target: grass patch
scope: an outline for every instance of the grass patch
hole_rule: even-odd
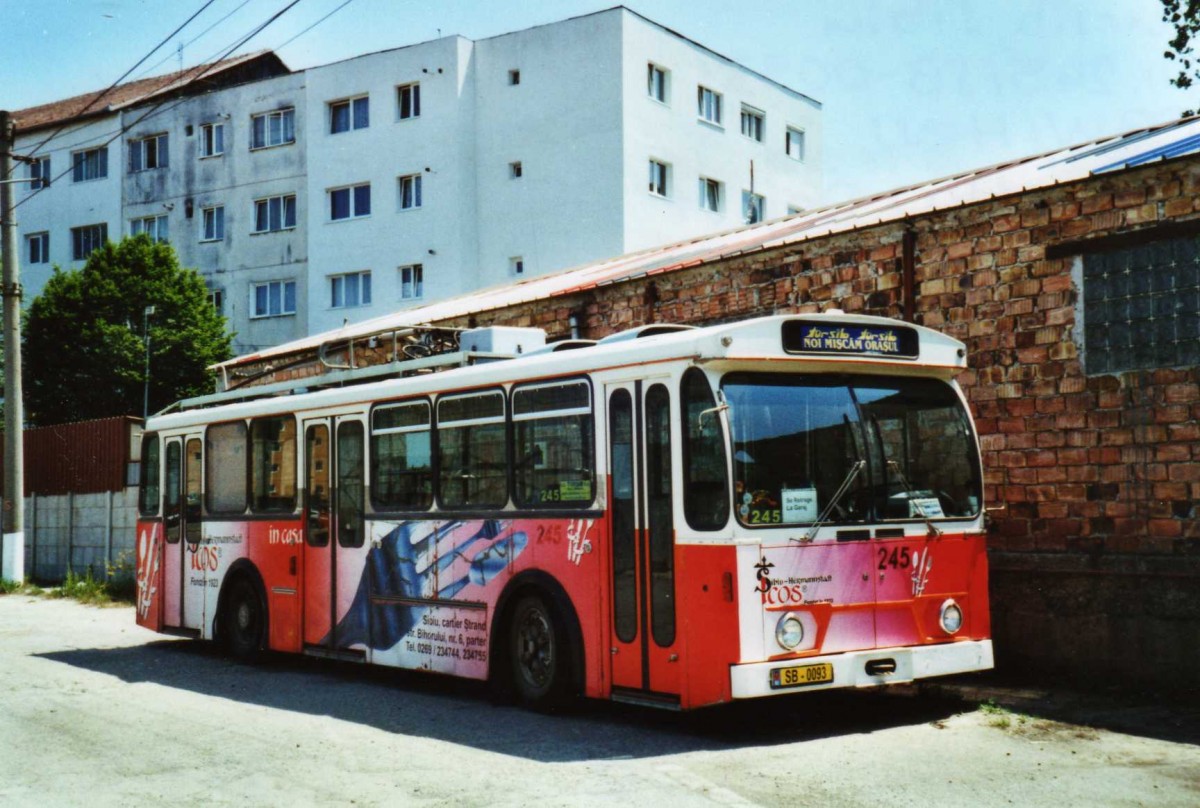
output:
[[[90,568],[82,576],[70,569],[62,585],[45,589],[27,580],[20,582],[0,581],[0,595],[15,594],[42,596],[53,599],[68,598],[89,605],[131,605],[135,602],[136,586],[132,564],[123,556],[107,567],[107,580],[96,579]]]
[[[1003,706],[998,704],[991,698],[979,704],[979,712],[987,718],[987,725],[1000,729],[1008,729],[1013,728],[1014,724],[1019,728],[1023,728],[1029,720],[1028,716],[1019,713],[1015,713]]]
[[[31,595],[40,595],[44,593],[43,589],[27,579],[20,582],[10,581],[0,581],[0,595],[18,594]]]

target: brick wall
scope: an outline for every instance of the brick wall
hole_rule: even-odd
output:
[[[994,627],[999,665],[1061,671],[1093,682],[1101,672],[1147,683],[1192,687],[1200,658],[1200,530],[1200,369],[1194,367],[1086,376],[1075,332],[1078,291],[1072,273],[1080,255],[1131,234],[1151,238],[1173,224],[1200,218],[1200,158],[1191,157],[926,215],[658,275],[444,323],[461,327],[478,323],[543,327],[552,338],[567,336],[568,314],[580,317],[582,336],[594,338],[648,322],[710,323],[772,313],[811,312],[835,305],[849,312],[901,317],[904,309],[903,238],[909,228],[915,241],[915,320],[961,339],[968,345],[969,369],[959,377],[974,410],[982,442],[987,502],[995,509],[991,545]]]

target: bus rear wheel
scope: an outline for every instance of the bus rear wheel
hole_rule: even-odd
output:
[[[229,652],[235,657],[241,659],[252,659],[261,649],[265,626],[265,610],[260,596],[254,584],[244,575],[239,575],[230,585],[223,612],[224,620],[224,635]]]
[[[564,632],[542,598],[536,595],[528,595],[521,598],[514,608],[509,626],[510,635],[509,654],[513,687],[518,701],[526,706],[541,708],[556,706],[564,701],[568,691],[569,673],[565,655],[567,650]]]

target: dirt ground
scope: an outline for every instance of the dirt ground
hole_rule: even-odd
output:
[[[748,703],[682,715],[591,701],[561,715],[542,715],[492,703],[485,688],[471,683],[302,658],[277,657],[252,666],[230,662],[206,644],[158,636],[136,627],[130,608],[98,608],[14,594],[0,597],[0,805],[446,805],[640,805],[961,806],[1196,806],[1200,802],[1200,713],[1195,705],[1086,699],[1036,691],[982,690],[972,683],[898,691],[813,694]],[[980,709],[965,699],[990,698],[1002,706]]]

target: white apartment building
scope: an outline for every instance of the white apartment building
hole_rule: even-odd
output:
[[[143,229],[170,239],[185,265],[198,267],[235,333],[239,354],[411,306],[794,212],[815,205],[820,186],[820,104],[621,6],[584,16],[478,41],[452,36],[288,74],[271,54],[255,56],[258,76],[243,68],[146,116],[147,99],[99,122],[84,124],[71,143],[88,143],[127,128],[109,148],[109,182],[57,182],[19,211],[27,289],[36,292],[29,236],[49,233],[48,262],[78,267],[90,241],[75,250],[78,228],[104,222],[110,239]],[[74,157],[64,150],[55,159],[65,168]],[[19,134],[18,148],[38,138]]]

